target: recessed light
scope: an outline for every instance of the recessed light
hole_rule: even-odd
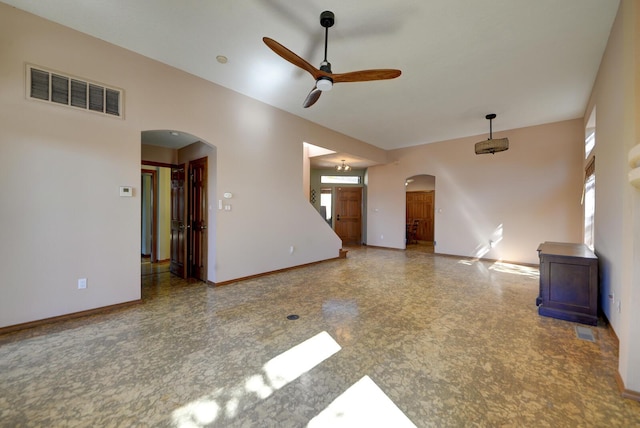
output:
[[[170,135],[174,136],[178,136],[180,135],[179,133],[175,131],[171,131],[170,134]]]
[[[218,55],[217,57],[216,55],[216,59],[219,63],[223,64],[226,64],[228,62],[228,58],[227,57],[222,55]]]

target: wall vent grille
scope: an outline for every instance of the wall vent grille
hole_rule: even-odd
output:
[[[39,67],[27,65],[27,90],[29,98],[51,102],[116,117],[122,117],[123,91],[79,78],[73,77]]]

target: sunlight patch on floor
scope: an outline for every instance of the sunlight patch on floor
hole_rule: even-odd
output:
[[[380,388],[368,376],[364,376],[338,397],[326,408],[309,422],[307,428],[366,427],[392,427],[396,428],[409,427],[417,427],[408,418]]]
[[[494,272],[506,273],[525,276],[531,278],[536,279],[540,276],[538,267],[527,266],[499,261],[496,261],[487,268],[482,260],[473,258],[475,259],[462,259],[458,261],[458,263],[469,266],[476,266],[483,272],[496,271]],[[485,260],[484,262],[490,262],[489,260]]]
[[[495,262],[489,269],[499,272],[515,274],[526,276],[533,278],[539,278],[539,268],[535,267],[526,266],[502,262]]]
[[[172,414],[173,426],[182,428],[203,427],[216,421],[224,410],[225,418],[232,418],[237,416],[241,401],[247,397],[256,397],[261,400],[265,399],[276,391],[315,367],[334,354],[341,350],[341,347],[325,330],[273,358],[263,365],[263,372],[249,376],[236,387],[228,391],[220,390],[201,398],[175,410]]]
[[[274,390],[279,389],[308,371],[340,350],[340,345],[326,332],[324,331],[315,336],[279,355],[266,363],[263,367],[269,386]]]

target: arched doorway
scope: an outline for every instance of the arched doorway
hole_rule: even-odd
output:
[[[435,176],[423,174],[410,177],[405,180],[406,202],[406,248],[415,247],[427,251],[433,251],[435,240],[435,218],[434,214],[435,198]]]
[[[167,263],[167,268],[174,274],[184,278],[190,277],[203,281],[214,281],[207,267],[215,265],[210,261],[214,258],[215,250],[214,231],[216,211],[210,208],[210,202],[215,200],[216,149],[198,137],[181,131],[169,130],[153,130],[141,132],[141,161],[143,172],[150,170],[158,170],[158,181],[155,202],[152,209],[159,211],[155,214],[158,222],[153,226],[157,236],[159,260]],[[146,213],[141,208],[141,216]]]

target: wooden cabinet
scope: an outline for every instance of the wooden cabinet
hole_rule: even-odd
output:
[[[538,251],[540,263],[540,285],[539,296],[536,301],[540,315],[586,324],[597,325],[598,313],[598,260],[596,255],[584,244],[545,242],[538,247]]]

